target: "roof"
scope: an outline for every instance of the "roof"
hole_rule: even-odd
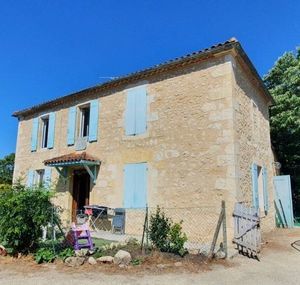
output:
[[[252,74],[257,81],[259,86],[268,98],[269,102],[274,103],[272,96],[269,93],[254,66],[246,54],[241,45],[234,37],[225,42],[216,44],[208,48],[191,53],[156,65],[149,68],[132,73],[123,76],[106,82],[102,84],[79,91],[71,94],[24,109],[13,113],[13,116],[18,118],[31,115],[45,110],[59,106],[62,104],[76,100],[82,99],[85,97],[96,93],[105,91],[144,79],[173,70],[211,58],[223,52],[235,50],[239,56],[243,59]]]
[[[83,153],[73,153],[65,155],[46,160],[43,163],[47,166],[53,166],[59,164],[69,164],[67,165],[76,164],[81,164],[86,163],[99,164],[100,162],[98,159],[90,155],[85,152],[81,152]]]

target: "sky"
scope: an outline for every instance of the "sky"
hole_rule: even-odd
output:
[[[99,0],[29,0],[0,0],[0,158],[15,151],[18,121],[11,116],[13,112],[37,104],[104,82],[106,77],[120,76],[195,51],[205,48],[233,37],[238,39],[262,77],[269,70],[280,55],[287,51],[295,50],[296,46],[300,46],[300,0],[294,0],[250,0],[219,0],[213,1],[205,0],[109,0],[105,1]]]

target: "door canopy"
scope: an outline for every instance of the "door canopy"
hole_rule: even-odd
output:
[[[99,165],[100,167],[101,161],[96,158],[84,152],[80,153],[73,153],[61,156],[46,160],[43,162],[45,166],[52,167],[53,167],[57,170],[59,174],[65,178],[67,178],[67,171],[68,167],[73,167],[80,166],[84,167],[90,176],[94,184],[96,183],[97,175],[97,169]]]

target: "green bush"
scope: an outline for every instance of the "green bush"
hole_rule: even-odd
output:
[[[179,223],[174,223],[161,211],[159,207],[157,207],[156,214],[151,215],[150,219],[149,236],[151,241],[155,247],[164,252],[169,252],[183,256],[186,252],[186,249],[184,248],[184,244],[187,240],[186,234],[182,232],[182,221]]]
[[[38,264],[43,263],[47,263],[52,262],[56,259],[58,258],[62,260],[64,260],[69,257],[75,256],[75,252],[73,248],[68,245],[64,244],[64,239],[59,239],[57,240],[51,240],[43,241],[39,243],[36,250],[34,254],[34,258],[35,260]]]
[[[71,257],[75,255],[74,249],[69,247],[63,249],[58,253],[58,257],[63,260],[64,260],[69,257]]]
[[[8,184],[0,184],[0,192],[6,191],[10,191],[12,188],[12,186]]]
[[[184,244],[187,240],[187,238],[186,234],[182,232],[182,220],[180,223],[176,223],[171,226],[169,233],[169,237],[170,241],[169,246],[169,251],[173,253],[178,254],[182,256],[185,255],[186,251],[185,247],[184,249]]]
[[[26,253],[33,251],[37,248],[39,239],[41,236],[41,227],[46,225],[54,219],[59,222],[58,214],[54,211],[54,207],[51,202],[52,193],[44,188],[27,188],[20,184],[18,184],[12,187],[11,191],[0,191],[0,243],[4,245],[10,254],[15,254],[19,252]]]
[[[168,235],[170,231],[171,223],[170,221],[160,209],[161,208],[157,207],[156,213],[150,216],[149,237],[154,246],[162,251],[168,251]]]
[[[34,255],[35,260],[38,264],[45,263],[50,263],[54,261],[56,257],[55,252],[50,248],[40,248]]]

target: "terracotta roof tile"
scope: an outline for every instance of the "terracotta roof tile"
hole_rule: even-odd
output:
[[[45,165],[49,165],[59,163],[79,162],[81,161],[98,162],[100,161],[96,158],[90,155],[85,152],[81,152],[83,153],[73,153],[65,155],[46,160],[43,162]]]

